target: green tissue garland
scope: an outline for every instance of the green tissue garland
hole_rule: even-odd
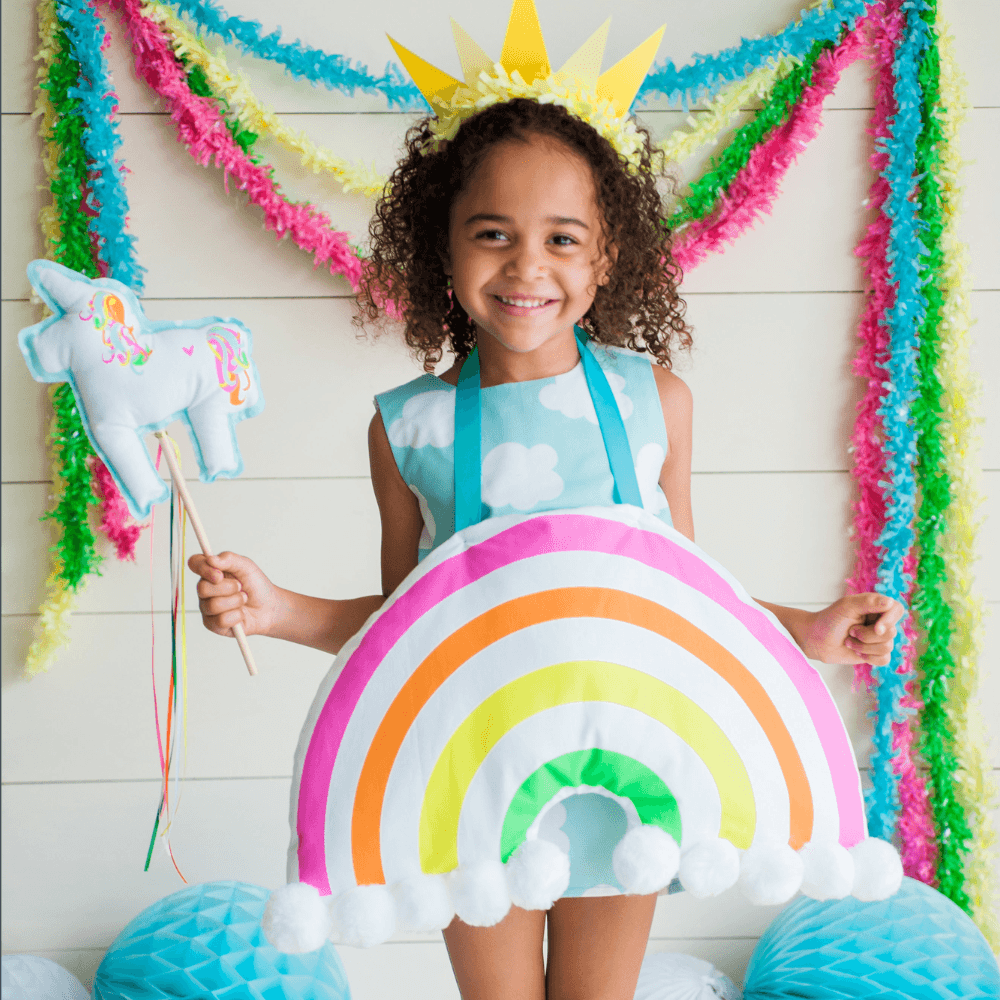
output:
[[[922,128],[917,141],[916,172],[920,180],[920,217],[927,254],[922,259],[921,278],[928,308],[919,334],[920,350],[917,362],[921,392],[912,409],[918,433],[916,474],[921,498],[916,530],[920,550],[912,608],[926,643],[919,660],[921,699],[919,752],[929,768],[932,806],[937,833],[939,889],[971,915],[971,903],[965,890],[964,856],[972,836],[965,813],[955,793],[955,736],[946,706],[956,666],[950,648],[952,636],[952,613],[943,596],[947,568],[939,547],[953,493],[946,466],[942,434],[942,386],[938,375],[944,296],[942,277],[945,273],[942,238],[945,225],[939,179],[941,145],[944,141],[941,125],[940,72],[935,0],[930,0],[923,15],[932,37],[918,72],[923,95]]]
[[[88,169],[82,141],[85,122],[78,112],[79,102],[68,94],[80,77],[80,66],[74,55],[64,23],[59,19],[56,53],[46,79],[39,86],[48,91],[54,114],[54,122],[49,140],[57,146],[59,154],[51,185],[55,214],[58,219],[59,235],[53,240],[52,251],[55,260],[92,278],[99,277],[85,210]],[[59,565],[58,577],[71,589],[77,589],[87,574],[96,573],[103,558],[95,551],[95,537],[89,523],[89,507],[99,502],[92,492],[90,463],[95,454],[87,436],[69,383],[62,383],[51,393],[54,415],[51,439],[62,487],[55,508],[42,518],[59,524],[59,535],[53,548]]]
[[[811,83],[814,65],[823,51],[834,48],[832,43],[816,41],[800,65],[786,77],[776,82],[765,104],[752,120],[734,133],[732,141],[717,160],[713,158],[710,169],[691,185],[691,193],[670,219],[671,227],[678,227],[683,224],[707,216],[714,208],[721,193],[728,189],[734,179],[747,163],[754,148],[773,130],[785,121],[801,97],[803,90]]]

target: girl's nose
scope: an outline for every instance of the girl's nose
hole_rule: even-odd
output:
[[[544,247],[536,244],[531,241],[523,241],[514,247],[507,261],[505,269],[508,276],[523,279],[533,279],[544,273],[546,266]]]

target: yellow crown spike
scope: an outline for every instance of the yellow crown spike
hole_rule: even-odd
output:
[[[600,76],[597,82],[597,93],[600,98],[611,100],[617,113],[621,115],[627,113],[654,59],[665,29],[665,25],[612,67]]]
[[[500,61],[504,69],[510,74],[517,70],[526,83],[530,85],[537,79],[550,76],[551,70],[537,13],[533,0],[514,0],[502,51]]]
[[[386,35],[414,83],[432,107],[437,102],[447,102],[461,83],[404,47]]]
[[[561,78],[576,78],[595,88],[597,84],[611,20],[609,17],[597,30],[566,62],[555,75]]]
[[[484,71],[492,74],[494,61],[457,22],[453,17],[451,23],[455,45],[459,56],[466,84],[470,87],[474,87],[480,73]]]

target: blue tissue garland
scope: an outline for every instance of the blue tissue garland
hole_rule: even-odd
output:
[[[633,105],[659,94],[686,107],[701,97],[711,97],[728,82],[744,78],[748,73],[783,55],[803,59],[816,41],[836,42],[846,24],[848,31],[867,13],[874,0],[832,0],[831,5],[804,11],[799,19],[776,34],[757,39],[743,39],[738,45],[713,55],[697,55],[690,64],[679,69],[669,60],[653,66],[639,90]],[[372,76],[364,65],[353,64],[346,56],[329,54],[296,41],[291,43],[282,42],[280,28],[264,36],[261,23],[228,15],[216,0],[169,0],[202,29],[239,46],[246,54],[280,63],[293,76],[352,94],[357,90],[384,94],[390,106],[418,109],[428,107],[421,94],[396,65],[389,63],[383,77]]]
[[[889,281],[896,285],[896,299],[883,320],[890,330],[887,392],[879,412],[888,444],[886,462],[888,498],[885,526],[876,543],[885,548],[878,570],[877,590],[906,604],[913,578],[905,564],[913,549],[917,492],[914,474],[918,435],[911,409],[919,393],[919,331],[928,308],[919,273],[928,251],[919,238],[922,228],[918,204],[912,197],[919,179],[915,176],[917,140],[922,128],[922,94],[918,69],[932,38],[922,14],[928,9],[924,0],[904,0],[906,23],[894,64],[896,113],[890,123],[891,137],[883,142],[888,159],[884,175],[890,189],[883,210],[892,221],[888,246]],[[909,712],[901,703],[914,672],[903,672],[908,637],[900,628],[888,666],[872,667],[879,684],[878,708],[875,713],[872,760],[872,788],[866,794],[870,835],[890,839],[897,825],[899,812],[898,777],[893,771],[893,722],[903,722]]]
[[[97,255],[107,266],[109,275],[141,294],[145,269],[138,264],[135,255],[135,237],[125,231],[129,209],[128,200],[122,179],[124,164],[114,155],[121,145],[115,114],[117,100],[102,50],[105,33],[103,22],[86,0],[57,0],[56,12],[67,33],[74,55],[81,67],[77,84],[69,89],[68,95],[79,102],[77,110],[85,124],[82,140],[91,174],[89,180],[95,213],[88,223],[89,230],[98,237]]]

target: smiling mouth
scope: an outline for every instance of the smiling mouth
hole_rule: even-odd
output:
[[[505,305],[517,308],[536,308],[545,306],[555,301],[554,299],[547,299],[495,295],[494,299]]]

